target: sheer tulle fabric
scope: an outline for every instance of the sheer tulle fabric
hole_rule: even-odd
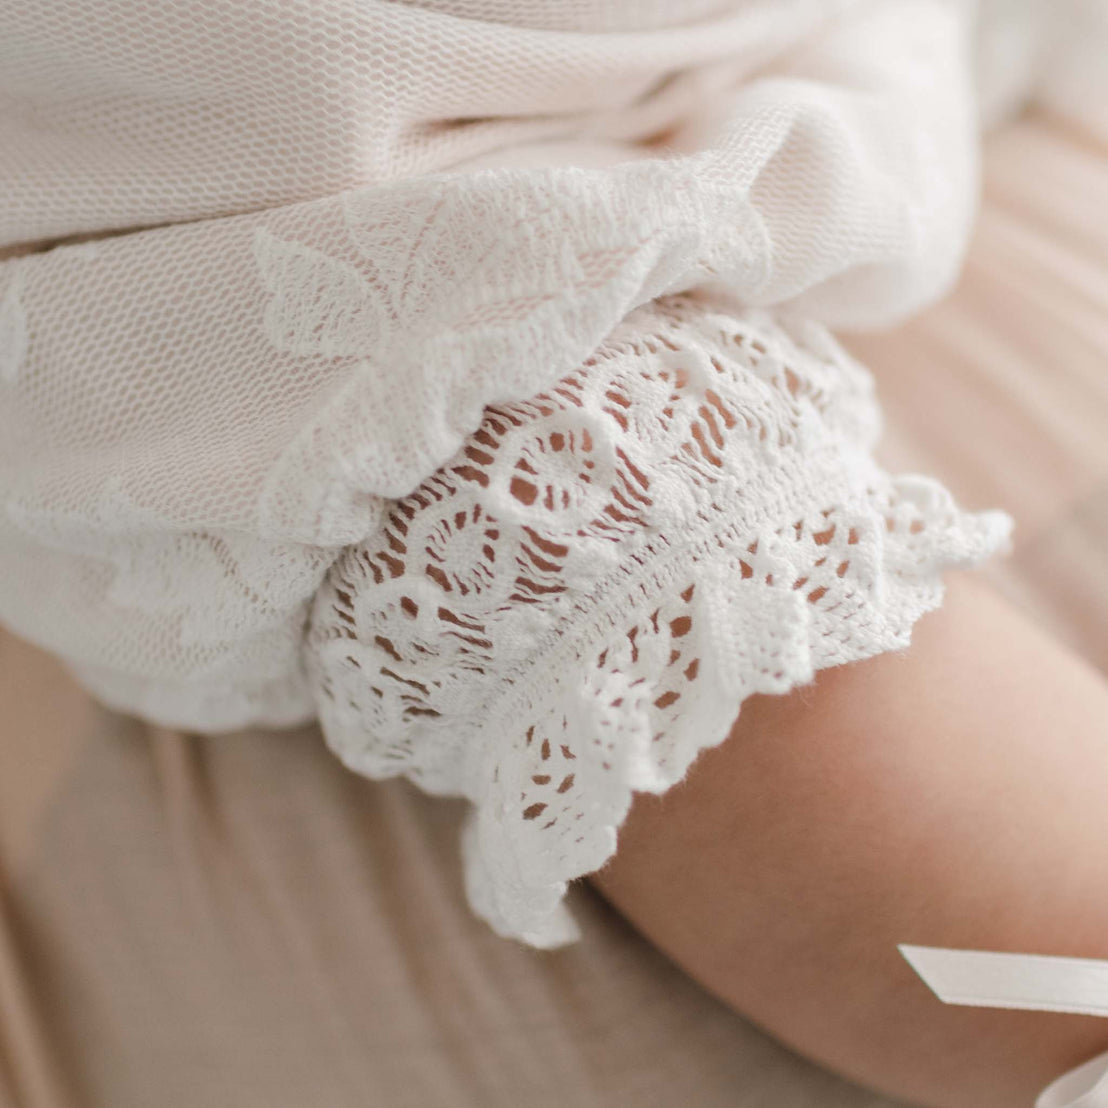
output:
[[[38,104],[38,124],[14,106],[0,114],[6,157],[0,171],[7,218],[0,241],[171,224],[35,252],[0,265],[0,615],[12,629],[65,658],[89,687],[112,705],[169,725],[206,730],[306,721],[317,711],[300,652],[310,600],[342,548],[380,529],[387,500],[411,493],[478,428],[486,405],[532,397],[582,364],[629,312],[659,296],[716,285],[755,305],[785,307],[832,324],[871,325],[901,316],[943,291],[956,272],[973,209],[974,130],[961,5],[933,0],[833,4],[737,2],[690,11],[654,4],[523,3],[519,21],[389,2],[230,6],[210,20],[188,21],[179,6],[49,0],[11,22],[0,81]]]

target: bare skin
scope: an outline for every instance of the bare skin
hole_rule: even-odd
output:
[[[814,684],[785,696],[752,697],[726,742],[702,753],[683,782],[661,796],[637,793],[613,859],[589,881],[645,935],[710,992],[799,1052],[869,1088],[927,1108],[1031,1108],[1043,1087],[1064,1071],[1108,1048],[1108,1020],[1069,1014],[960,1007],[941,1003],[897,952],[897,943],[1108,959],[1108,682],[972,576],[951,574],[945,606],[919,621],[909,650],[822,672]]]

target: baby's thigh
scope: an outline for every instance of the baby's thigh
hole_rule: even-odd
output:
[[[1108,1047],[1108,1021],[1078,1015],[951,1006],[941,1003],[900,956],[897,943],[1108,959],[1108,684],[974,578],[951,574],[944,608],[919,621],[909,650],[822,672],[814,684],[785,696],[751,697],[727,741],[701,755],[684,781],[662,796],[637,794],[614,856],[590,881],[647,936],[708,989],[794,1048],[855,1080],[913,1103],[941,1108],[1031,1108],[1037,1093],[1056,1075]]]

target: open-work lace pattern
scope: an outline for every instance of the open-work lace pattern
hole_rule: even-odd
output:
[[[590,359],[540,396],[487,408],[481,426],[455,455],[410,495],[391,502],[374,537],[344,551],[316,597],[306,645],[307,664],[328,743],[351,768],[374,777],[405,775],[429,791],[474,801],[462,841],[470,905],[499,933],[545,948],[574,940],[579,931],[563,900],[568,882],[597,869],[611,856],[634,790],[662,792],[683,777],[699,751],[726,738],[747,695],[783,691],[810,681],[817,670],[907,646],[915,619],[941,603],[943,569],[973,564],[1007,544],[1011,521],[1003,512],[966,513],[934,479],[886,475],[870,457],[881,424],[869,373],[845,354],[824,329],[739,309],[721,297],[667,297],[633,312]]]

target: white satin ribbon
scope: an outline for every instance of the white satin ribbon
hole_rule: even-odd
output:
[[[920,977],[943,1003],[998,1008],[1044,1010],[1108,1017],[1108,961],[1068,957],[967,950],[898,944],[898,949]],[[1062,1075],[1040,1093],[1034,1108],[1108,1108],[1108,1050]]]

